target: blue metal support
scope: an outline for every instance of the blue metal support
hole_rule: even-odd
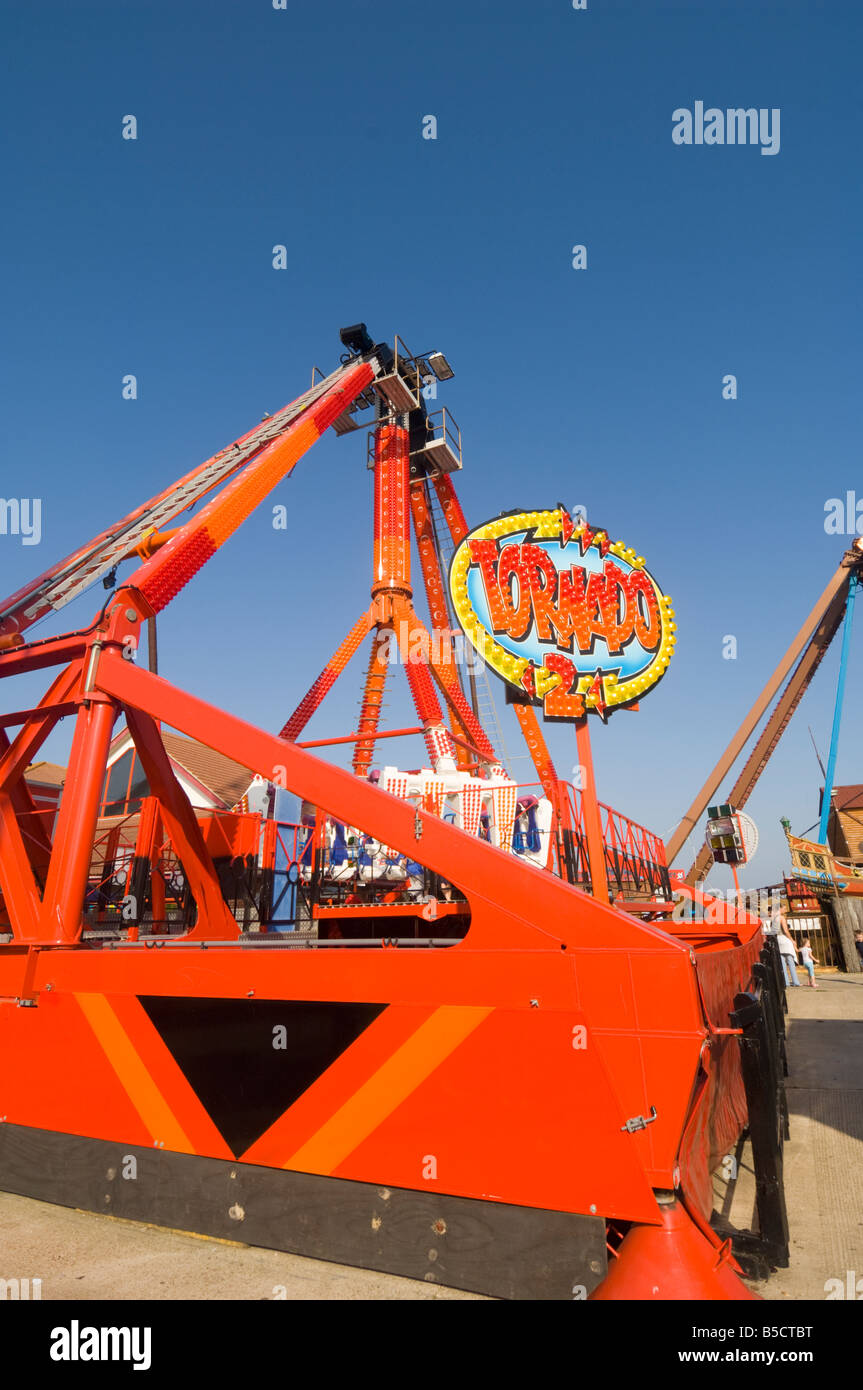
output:
[[[833,785],[838,748],[839,735],[850,644],[850,640],[858,576],[856,570],[851,573],[846,605],[834,715],[822,803],[819,833],[819,842],[827,845],[827,830],[831,806]]]

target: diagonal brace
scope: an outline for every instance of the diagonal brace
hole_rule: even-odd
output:
[[[241,934],[238,925],[224,900],[215,866],[206,846],[201,828],[188,798],[174,774],[155,721],[146,714],[126,705],[123,712],[152,793],[159,801],[165,827],[177,853],[198,908],[198,921],[187,938],[235,939]]]

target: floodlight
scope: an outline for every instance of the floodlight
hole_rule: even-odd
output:
[[[436,378],[441,382],[452,379],[455,374],[443,353],[439,352],[434,352],[429,354],[427,359],[430,367]]]
[[[374,344],[364,322],[340,330],[340,339],[343,345],[353,352],[360,354],[365,354],[374,350]]]

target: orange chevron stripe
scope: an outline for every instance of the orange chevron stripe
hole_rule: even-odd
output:
[[[111,1007],[139,1058],[191,1145],[195,1154],[230,1159],[234,1156],[214,1122],[136,996],[117,995],[111,997]]]
[[[241,1157],[243,1162],[279,1168],[286,1165],[292,1155],[323,1127],[350,1099],[361,1085],[381,1067],[417,1030],[434,1013],[434,1005],[390,1005],[332,1063]]]
[[[153,1139],[172,1151],[194,1153],[194,1148],[152,1078],[107,999],[104,995],[79,993],[75,997],[127,1094]]]
[[[466,1006],[446,1005],[438,1008],[322,1126],[282,1165],[289,1169],[328,1175],[394,1111],[493,1011],[493,1006]]]

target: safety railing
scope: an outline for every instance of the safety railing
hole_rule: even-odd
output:
[[[140,810],[120,818],[103,817],[98,826],[92,850],[84,908],[85,928],[93,933],[134,926],[146,932],[185,930],[196,921],[197,909],[176,850],[162,828],[154,798],[144,798]],[[259,861],[261,816],[234,812],[198,810],[196,816],[215,867],[223,897],[243,930],[257,930],[260,918],[259,902],[263,880]]]
[[[110,823],[103,822],[94,839],[84,903],[84,915],[87,925],[91,928],[112,923],[113,918],[122,921],[123,906],[128,895],[133,868],[139,815],[134,813],[117,818],[110,818]]]
[[[265,820],[258,814],[198,810],[197,817],[212,858],[224,899],[243,932],[312,932],[316,913],[323,909],[363,907],[377,901],[391,908],[425,905],[434,921],[434,903],[456,916],[462,897],[457,888],[422,865],[354,828],[342,826],[319,812],[310,824]],[[161,827],[154,798],[144,798],[140,811],[100,821],[95,837],[84,904],[85,927],[92,932],[112,932],[132,925],[145,932],[186,930],[196,921],[197,909],[178,856]],[[560,783],[560,804],[549,801],[540,783],[516,784],[515,813],[511,822],[491,824],[498,811],[491,801],[484,802],[476,830],[478,837],[496,843],[539,870],[550,870],[590,893],[592,884],[581,800],[570,783]],[[613,897],[670,896],[663,842],[644,827],[601,804],[606,874]],[[46,836],[45,812],[39,811],[40,824],[21,828],[35,849]],[[457,791],[442,801],[442,819],[456,820]]]
[[[453,417],[445,406],[436,411],[429,413],[426,421],[428,436],[423,450],[443,472],[450,472],[462,467],[462,448],[461,431]]]
[[[600,801],[599,806],[604,846],[605,870],[611,896],[671,898],[671,888],[664,843],[659,836]],[[560,784],[566,806],[561,834],[563,858],[569,880],[590,892],[591,873],[581,797],[571,783]]]

